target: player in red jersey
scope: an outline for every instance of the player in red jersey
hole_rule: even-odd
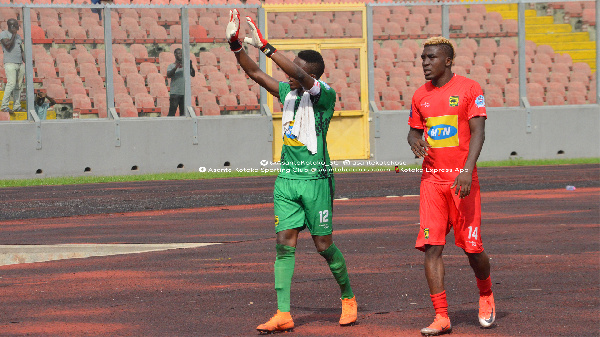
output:
[[[434,322],[420,331],[424,335],[438,335],[451,332],[451,324],[448,316],[446,294],[444,287],[444,267],[442,256],[446,236],[453,227],[455,236],[455,244],[463,249],[475,274],[480,294],[479,309],[479,322],[484,327],[490,327],[495,319],[495,306],[491,286],[489,259],[482,246],[480,191],[476,167],[476,163],[484,142],[486,113],[484,96],[481,87],[477,82],[453,73],[451,68],[455,54],[451,41],[442,37],[433,37],[425,41],[422,56],[422,66],[427,83],[419,88],[414,94],[408,122],[410,129],[407,139],[414,154],[423,158],[423,170],[420,188],[420,229],[415,248],[425,252],[425,273],[436,315]]]

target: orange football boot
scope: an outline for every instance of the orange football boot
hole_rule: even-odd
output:
[[[292,331],[294,327],[294,323],[291,316],[289,312],[282,312],[277,309],[277,313],[267,322],[258,326],[256,329],[261,333],[265,333],[284,332]]]
[[[339,322],[340,325],[343,326],[353,325],[357,320],[357,302],[355,297],[349,299],[342,299],[342,313]]]

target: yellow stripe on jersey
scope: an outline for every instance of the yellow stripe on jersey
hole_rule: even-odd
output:
[[[283,144],[289,146],[304,146],[304,144],[297,140],[295,136],[291,134],[294,123],[295,122],[291,120],[289,129],[285,130],[283,138]]]
[[[430,117],[426,118],[427,134],[427,140],[432,148],[454,147],[459,145],[458,130],[458,115],[445,115],[447,116]]]

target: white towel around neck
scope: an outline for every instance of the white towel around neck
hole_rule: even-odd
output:
[[[296,136],[297,140],[306,146],[312,155],[317,153],[317,140],[313,105],[310,99],[310,93],[304,91],[294,120],[294,124],[292,130],[292,135]],[[292,90],[287,95],[285,99],[282,115],[282,133],[283,135],[288,128],[290,123],[294,117],[294,109],[297,96],[297,90]]]

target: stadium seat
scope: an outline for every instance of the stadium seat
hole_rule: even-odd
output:
[[[86,77],[85,78],[85,84],[87,88],[104,88],[104,82],[100,76],[98,75],[90,75]]]
[[[45,84],[44,86],[47,92],[47,95],[53,98],[58,99],[66,99],[66,93],[65,89],[62,85],[58,84]]]
[[[182,29],[181,25],[171,25],[169,29],[169,37],[173,39],[181,39],[182,37]]]
[[[180,22],[180,11],[177,9],[160,9],[162,10],[158,11],[160,15],[160,20],[163,21],[176,22]],[[167,1],[167,6],[168,4],[168,0],[164,0],[162,1]],[[155,1],[157,0],[152,0]]]
[[[572,68],[574,73],[581,73],[587,75],[588,77],[592,75],[590,66],[589,65],[589,64],[582,62],[575,62],[574,64],[573,62]]]
[[[164,40],[168,39],[168,35],[165,28],[157,25],[158,26],[152,26],[149,28],[149,32],[150,36],[154,39],[160,40]]]
[[[486,103],[485,101],[487,107],[500,107],[504,106],[504,101],[501,95],[494,94],[488,95],[486,93],[485,98]]]
[[[344,30],[342,26],[340,24],[336,23],[331,23],[324,26],[328,38],[340,38],[344,37]]]
[[[576,105],[587,104],[585,93],[569,93],[569,95],[567,95],[567,103],[571,105]],[[591,103],[592,103],[591,99],[590,102]]]
[[[156,64],[148,62],[144,62],[140,64],[140,70],[139,72],[141,76],[146,77],[151,73],[158,73],[158,69],[156,66]]]
[[[91,109],[92,107],[91,101],[89,97],[87,95],[83,94],[76,94],[72,96],[73,105],[73,109],[75,110],[84,109]]]
[[[256,94],[251,91],[243,91],[239,94],[240,100],[240,104],[243,105],[258,105],[258,99],[256,95]]]
[[[462,67],[468,70],[469,69],[471,68],[472,64],[472,59],[466,56],[459,55],[455,57],[454,61],[454,65]]]
[[[50,26],[46,28],[45,29],[46,33],[46,37],[50,39],[66,39],[66,34],[63,28],[62,28],[57,24],[54,26]]]
[[[136,72],[137,73],[130,73],[126,75],[126,78],[127,86],[131,88],[132,86],[136,85],[145,86],[145,80],[143,76]]]
[[[67,63],[62,63],[57,66],[59,73],[59,77],[64,77],[67,75],[72,74],[77,75],[77,71],[73,63],[72,65]]]
[[[148,51],[147,47],[141,44],[132,44],[129,48],[132,55],[136,58],[148,58]]]
[[[199,25],[191,25],[190,28],[189,35],[190,33],[190,38],[200,39],[204,39],[208,37],[207,32],[205,28]]]
[[[56,62],[58,65],[63,64],[67,64],[75,68],[75,62],[73,56],[67,53],[60,53],[56,55]]]
[[[237,98],[235,94],[229,93],[219,96],[219,105],[222,106],[237,106],[238,104]]]
[[[362,25],[358,23],[351,22],[344,26],[345,28],[345,35],[348,37],[362,37],[363,31]]]
[[[463,46],[462,45],[455,48],[456,57],[457,56],[461,56],[466,57],[470,59],[473,59],[475,55],[475,50],[473,50],[469,47],[465,46]]]
[[[81,77],[86,77],[95,75],[99,75],[97,67],[94,63],[83,63],[79,65],[79,72]]]
[[[477,55],[474,60],[474,64],[477,65],[482,66],[486,69],[491,69],[492,63],[491,59],[487,56]]]
[[[210,102],[200,102],[201,115],[206,116],[220,115],[220,110],[219,106],[216,102],[212,102],[208,101]]]
[[[325,32],[323,26],[322,26],[318,24],[309,24],[307,28],[307,33],[309,38],[321,38],[325,37]]]
[[[125,77],[129,74],[134,73],[138,74],[137,66],[134,64],[136,63],[124,63],[119,66],[119,74],[124,77]]]
[[[481,30],[480,23],[474,20],[466,20],[463,25],[463,33],[466,33],[468,37],[479,37],[481,34]]]
[[[98,117],[101,118],[106,118],[107,116],[107,110],[106,95],[95,95],[97,96],[93,96],[93,102],[94,108],[98,110]]]
[[[586,75],[585,73],[579,72],[574,71],[570,76],[570,81],[575,82],[580,82],[586,85],[587,87],[590,83],[590,76]]]
[[[138,108],[154,108],[155,106],[153,97],[147,93],[138,93],[134,95],[135,99],[135,107]]]

